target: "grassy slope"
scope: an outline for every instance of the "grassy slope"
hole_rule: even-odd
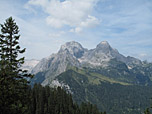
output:
[[[116,80],[113,78],[108,77],[103,75],[99,73],[91,72],[89,70],[85,69],[79,69],[75,67],[71,67],[71,71],[72,70],[78,73],[87,77],[89,81],[90,84],[98,84],[96,85],[100,84],[101,81],[105,82],[116,83],[123,85],[131,85],[131,83],[128,83]]]
[[[89,72],[89,70],[85,69],[80,69],[73,67],[69,70],[68,70],[57,77],[58,80],[70,86],[71,89],[73,93],[73,97],[75,101],[79,103],[83,101],[88,101],[94,104],[97,104],[98,108],[102,111],[106,111],[111,114],[123,113],[134,114],[140,114],[150,103],[150,97],[152,97],[152,88],[144,86],[136,86],[129,83],[122,82],[102,75],[98,73]]]

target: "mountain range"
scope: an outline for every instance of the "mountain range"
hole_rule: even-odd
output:
[[[73,41],[72,42],[68,42],[61,46],[61,47],[57,53],[50,56],[42,59],[33,69],[32,67],[31,73],[35,74],[40,74],[44,76],[37,75],[39,76],[36,75],[34,80],[43,84],[41,85],[49,85],[55,77],[64,72],[68,69],[72,67],[76,67],[81,69],[85,68],[97,70],[97,72],[102,72],[99,74],[103,74],[108,77],[113,78],[113,80],[118,80],[124,82],[138,84],[150,84],[151,82],[151,76],[144,75],[144,70],[143,72],[139,71],[141,72],[139,76],[137,76],[135,69],[139,67],[145,67],[146,65],[141,61],[140,60],[130,56],[126,57],[121,54],[115,49],[111,47],[107,41],[103,41],[97,45],[95,49],[88,50],[88,49],[82,47],[82,45],[77,42]],[[112,72],[116,73],[115,76],[111,76],[114,74]],[[108,76],[105,74],[109,72]]]
[[[148,100],[152,92],[150,94],[151,88],[149,88],[152,84],[152,64],[145,62],[133,57],[128,56],[126,57],[118,52],[119,51],[111,47],[107,41],[103,41],[98,44],[96,48],[88,50],[88,49],[82,47],[80,43],[73,41],[72,42],[68,42],[61,46],[61,47],[57,53],[43,59],[38,62],[35,62],[35,67],[31,67],[30,72],[36,75],[34,77],[31,81],[31,86],[35,83],[40,83],[44,86],[48,85],[52,87],[60,86],[65,89],[73,95],[73,99],[78,103],[83,102],[90,102],[97,105],[101,110],[105,110],[111,114],[115,114],[115,108],[117,113],[122,113],[122,112],[130,114],[138,114],[142,112],[144,108],[149,104]],[[121,98],[128,95],[129,93],[130,97],[126,97],[126,99],[131,100],[135,97],[134,95],[142,94],[138,100],[129,101],[131,106],[132,105],[137,107],[129,107],[124,110],[123,111],[124,107],[129,106],[129,104],[126,100],[124,104],[120,102],[125,101]],[[115,99],[117,106],[113,109],[112,105]],[[145,99],[145,105],[141,105],[142,99]],[[108,99],[104,98],[102,99],[100,98],[106,95]],[[103,91],[110,92],[110,96],[108,93],[103,93]],[[118,110],[121,104],[122,109]],[[112,102],[106,101],[111,99]],[[121,94],[118,97],[117,93]],[[137,105],[134,104],[136,101]],[[122,94],[122,92],[126,94]],[[101,102],[104,101],[104,103]]]

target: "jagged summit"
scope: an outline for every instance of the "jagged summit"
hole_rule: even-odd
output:
[[[97,46],[97,47],[100,46],[110,46],[108,42],[106,41],[101,41]]]
[[[60,50],[63,50],[67,48],[67,49],[74,48],[83,48],[80,43],[79,43],[75,41],[70,41],[72,42],[67,42],[61,46]]]
[[[99,43],[96,47],[97,48],[111,48],[111,47],[107,41],[103,41]]]
[[[82,57],[85,52],[86,51],[88,50],[84,49],[80,43],[73,41],[70,42],[68,42],[61,46],[60,51],[59,49],[59,53],[60,53],[65,50],[68,50],[70,53],[71,54],[75,57],[78,58]]]
[[[81,62],[86,63],[88,63],[94,66],[107,66],[107,62],[110,61],[110,60],[115,58],[116,60],[121,61],[126,63],[126,57],[122,55],[115,49],[111,47],[107,41],[103,41],[101,42],[97,45],[95,49],[92,49],[87,52],[83,57],[81,60]]]
[[[99,43],[104,44],[110,44],[106,41],[102,41]]]
[[[101,42],[97,45],[95,49],[97,53],[104,53],[107,54],[112,52],[110,51],[115,51],[109,44],[107,41],[103,41]]]

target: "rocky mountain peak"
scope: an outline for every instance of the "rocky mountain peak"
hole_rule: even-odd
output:
[[[73,41],[69,42],[68,42],[61,46],[60,51],[59,49],[59,53],[61,53],[66,50],[68,50],[70,54],[71,54],[77,58],[78,58],[82,57],[84,53],[86,50],[87,49],[84,49],[80,43]]]
[[[116,50],[112,48],[107,41],[103,41],[99,43],[94,50],[96,54],[97,52],[100,56],[101,54],[102,53],[108,55],[106,54],[110,55],[109,54],[111,55],[113,53],[117,53],[119,52],[115,51]]]
[[[108,47],[110,46],[108,42],[107,41],[103,41],[101,42],[96,46],[99,47],[101,46]]]
[[[110,44],[106,41],[101,41],[100,44],[104,45],[108,45]]]
[[[107,41],[103,41],[101,42],[96,46],[96,50],[109,51],[111,49],[112,49],[108,42]]]
[[[83,48],[80,43],[73,41],[69,42],[68,42],[62,45],[59,51],[67,49],[70,50],[74,48],[82,49]]]

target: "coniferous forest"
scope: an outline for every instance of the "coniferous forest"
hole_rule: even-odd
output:
[[[72,97],[72,96],[65,91],[59,87],[57,88],[43,87],[36,83],[32,89],[29,84],[29,80],[34,76],[32,75],[27,73],[27,71],[20,68],[21,66],[24,62],[24,57],[20,58],[18,56],[26,51],[23,49],[19,46],[19,40],[20,36],[19,33],[19,29],[15,21],[12,17],[8,18],[4,24],[1,24],[0,45],[0,114],[104,114],[100,112],[99,111],[96,106],[89,103],[82,103],[80,106],[73,102]]]
[[[43,87],[39,84],[35,84],[33,88],[29,90],[29,93],[31,97],[29,104],[30,102],[29,106],[28,104],[30,110],[29,111],[28,113],[31,114],[106,114],[104,113],[99,112],[96,106],[89,103],[81,103],[81,105],[77,105],[77,104],[73,102],[72,97],[72,96],[62,89],[60,87],[56,88],[51,88],[47,86]]]

